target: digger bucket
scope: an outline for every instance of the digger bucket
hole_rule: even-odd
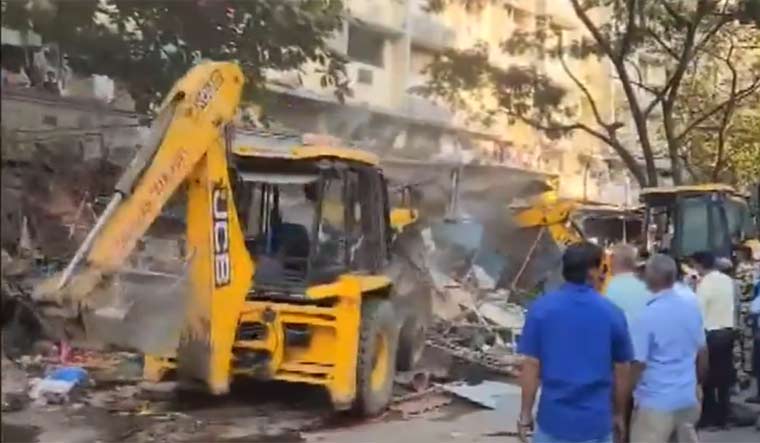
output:
[[[108,294],[99,295],[98,305],[83,312],[82,317],[88,339],[94,340],[115,346],[154,355],[164,355],[176,351],[187,313],[187,301],[188,281],[186,273],[180,275],[141,271],[124,271],[115,276],[112,284],[108,286]]]

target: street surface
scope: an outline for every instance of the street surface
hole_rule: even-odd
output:
[[[28,407],[21,411],[2,414],[4,441],[9,443],[54,442],[78,443],[103,442],[273,442],[288,443],[305,442],[336,443],[398,443],[404,441],[419,443],[440,443],[513,442],[518,440],[503,434],[514,430],[519,406],[519,394],[512,395],[499,403],[496,410],[489,410],[455,398],[447,405],[406,420],[393,411],[375,420],[365,421],[331,414],[323,396],[317,391],[299,386],[256,384],[237,386],[232,394],[219,398],[186,394],[168,401],[150,401],[136,406],[127,394],[123,400],[113,402],[112,392],[120,389],[109,385],[88,395],[87,400],[58,406]],[[760,441],[760,432],[750,428],[739,428],[721,432],[700,434],[702,441],[709,443],[748,443]]]

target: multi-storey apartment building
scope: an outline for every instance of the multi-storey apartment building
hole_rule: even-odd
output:
[[[348,72],[354,96],[339,104],[329,91],[321,86],[317,74],[300,75],[295,72],[272,72],[270,89],[280,94],[276,102],[267,104],[267,110],[277,120],[303,130],[325,132],[360,142],[366,147],[391,155],[421,159],[444,158],[512,166],[561,174],[564,192],[572,197],[598,199],[597,175],[603,174],[607,165],[600,155],[604,151],[598,140],[581,133],[558,140],[550,140],[531,127],[520,123],[509,124],[504,118],[486,126],[467,118],[467,113],[415,93],[415,86],[426,84],[424,69],[438,53],[447,49],[467,49],[481,41],[488,45],[490,62],[497,67],[507,69],[512,65],[535,66],[569,91],[565,100],[578,110],[575,118],[592,119],[590,108],[559,62],[536,54],[515,56],[503,52],[498,45],[517,30],[530,31],[541,23],[539,17],[546,15],[562,29],[568,41],[581,35],[581,25],[567,0],[495,0],[483,2],[482,7],[469,10],[454,1],[438,14],[426,11],[427,0],[346,0],[346,19],[342,30],[331,41],[331,47],[349,58]],[[614,107],[609,69],[603,61],[567,59],[571,69],[591,90],[603,113],[609,115]],[[494,97],[478,97],[477,100],[488,102]]]
[[[453,109],[444,103],[419,95],[414,88],[427,83],[425,68],[437,54],[448,49],[468,49],[481,41],[489,47],[489,63],[504,70],[515,65],[534,67],[568,90],[564,103],[576,110],[576,115],[568,117],[593,124],[593,116],[587,102],[558,60],[535,53],[517,56],[504,53],[499,45],[517,31],[533,31],[547,17],[562,29],[565,42],[580,38],[583,29],[568,0],[485,0],[480,8],[466,9],[462,2],[452,2],[440,13],[426,11],[428,0],[345,0],[345,18],[342,30],[331,38],[330,46],[349,60],[347,69],[353,96],[339,104],[330,88],[322,86],[316,67],[307,67],[300,72],[270,72],[268,88],[277,94],[276,99],[264,104],[267,114],[286,125],[300,130],[333,134],[389,156],[424,160],[439,159],[503,165],[558,174],[562,177],[562,190],[567,196],[599,200],[600,185],[607,177],[610,158],[600,141],[581,132],[553,141],[530,126],[497,118],[492,125],[484,126],[461,109]],[[615,112],[615,90],[609,68],[603,61],[567,58],[567,65],[588,88],[606,117]],[[474,107],[491,106],[495,97],[471,97]]]

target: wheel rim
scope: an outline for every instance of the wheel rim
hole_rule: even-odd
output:
[[[372,389],[375,391],[382,389],[386,382],[389,356],[387,339],[384,334],[378,333],[375,340],[376,345],[373,360],[370,382]]]

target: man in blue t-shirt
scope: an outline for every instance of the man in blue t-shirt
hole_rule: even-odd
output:
[[[602,257],[602,250],[589,242],[569,246],[563,256],[563,276],[566,283],[557,290],[539,298],[529,310],[518,350],[525,358],[521,372],[522,402],[518,428],[522,441],[526,440],[527,432],[533,428],[533,408],[538,387],[542,386],[533,443],[554,443],[569,442],[602,443],[621,441],[625,433],[625,416],[628,397],[627,386],[629,364],[633,357],[632,347],[625,317],[622,311],[594,290],[594,285],[601,277],[600,268]]]

